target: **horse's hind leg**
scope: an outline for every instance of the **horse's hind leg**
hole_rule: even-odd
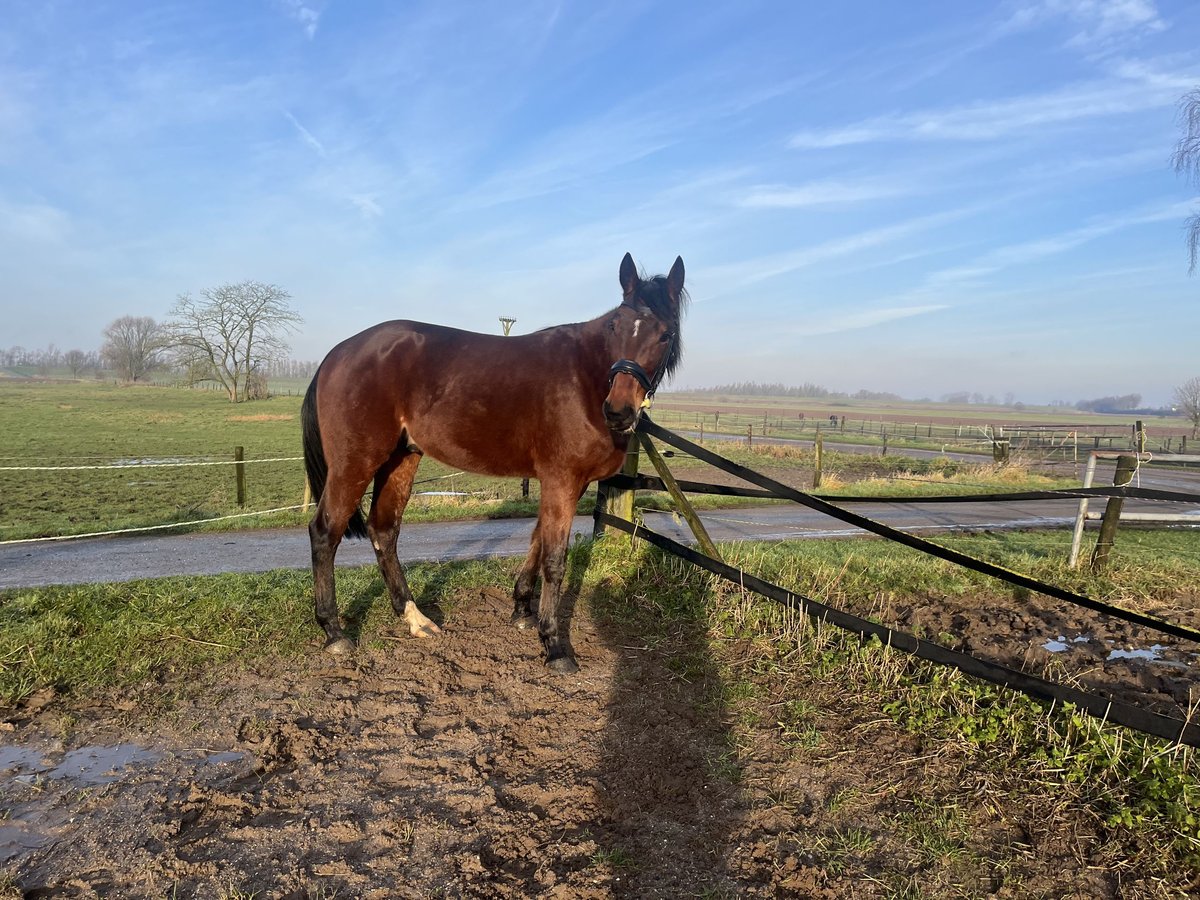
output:
[[[376,473],[374,493],[368,521],[368,534],[376,553],[378,563],[384,578],[395,613],[407,622],[411,635],[428,638],[439,633],[438,626],[418,610],[397,555],[397,540],[403,513],[410,498],[414,477],[421,458],[420,453],[402,452],[394,456]]]
[[[340,623],[335,592],[334,559],[350,519],[367,484],[367,478],[357,484],[346,485],[336,478],[330,478],[320,499],[309,527],[314,583],[315,618],[328,637],[324,648],[330,653],[339,654],[353,652],[354,644],[343,632]]]
[[[525,629],[532,627],[535,623],[532,608],[542,557],[541,520],[540,515],[532,534],[529,550],[516,580],[513,593],[514,607],[512,621],[518,628]]]

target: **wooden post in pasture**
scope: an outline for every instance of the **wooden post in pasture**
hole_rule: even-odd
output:
[[[1100,572],[1105,566],[1113,546],[1123,504],[1123,497],[1110,497],[1107,502],[1096,545],[1093,552],[1091,564],[1093,572]],[[1118,459],[1113,484],[1118,487],[1129,484],[1136,470],[1137,457],[1123,454]]]
[[[882,435],[882,443],[881,456],[886,456],[888,448],[888,441],[886,431]]]
[[[682,492],[662,457],[648,435],[640,434],[640,440],[648,458],[664,483],[680,515],[685,519],[703,552],[714,559],[721,560],[719,553],[692,505]]]
[[[246,491],[246,486],[244,460],[244,446],[235,446],[234,451],[236,486],[236,494],[237,504],[240,508],[245,505]]]
[[[814,444],[814,467],[813,488],[816,489],[821,486],[823,466],[823,439],[819,427],[818,428]]]
[[[699,443],[703,445],[704,439],[704,424],[702,419],[699,424]]]
[[[747,429],[747,447],[750,448],[752,447],[752,433],[753,425],[749,425]]]
[[[1135,441],[1134,448],[1139,455],[1145,453],[1146,441],[1146,431],[1142,420],[1135,421]]]
[[[635,491],[631,489],[621,489],[612,492],[608,499],[612,515],[632,522],[635,499]],[[622,475],[636,476],[638,472],[639,458],[639,441],[635,437],[630,439],[621,471]]]
[[[1074,569],[1078,566],[1079,552],[1087,514],[1089,501],[1086,495],[1079,500],[1078,510],[1073,532],[1072,543],[1068,559],[1068,567]],[[1095,454],[1089,454],[1082,486],[1086,488],[1092,487],[1097,461]]]

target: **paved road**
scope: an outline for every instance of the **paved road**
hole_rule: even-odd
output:
[[[119,581],[153,577],[263,571],[279,568],[308,568],[309,550],[306,529],[294,528],[179,535],[100,538],[0,546],[0,589],[58,584]],[[1067,500],[1020,503],[974,503],[927,505],[911,503],[853,504],[854,510],[893,526],[922,533],[1041,526],[1065,526],[1074,520],[1075,502]],[[400,555],[403,562],[524,555],[533,525],[530,519],[408,524],[401,530]],[[863,532],[808,509],[796,505],[707,511],[701,515],[714,541],[808,539],[859,535]],[[373,552],[367,541],[344,541],[336,559],[340,566],[357,566],[375,562]],[[647,525],[686,543],[691,535],[669,515],[647,512]],[[592,521],[587,517],[577,517],[572,533],[591,534]],[[1192,512],[1200,526],[1200,503],[1193,509],[1172,508],[1172,512]],[[1129,511],[1162,507],[1127,503]]]

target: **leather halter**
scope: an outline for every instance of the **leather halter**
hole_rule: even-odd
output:
[[[617,374],[624,373],[632,376],[641,385],[648,396],[653,394],[656,386],[641,365],[631,359],[619,359],[611,367],[609,373],[609,386],[611,386]]]

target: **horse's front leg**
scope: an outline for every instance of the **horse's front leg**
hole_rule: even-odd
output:
[[[542,558],[541,521],[539,517],[532,534],[529,550],[516,580],[513,593],[514,607],[511,622],[519,628],[526,629],[533,627],[535,622],[532,605]]]
[[[538,630],[546,655],[547,665],[556,672],[568,674],[579,670],[569,638],[569,621],[559,622],[558,613],[565,573],[568,541],[577,501],[580,492],[574,484],[549,484],[543,479],[539,523],[541,551],[542,588],[538,612]]]

